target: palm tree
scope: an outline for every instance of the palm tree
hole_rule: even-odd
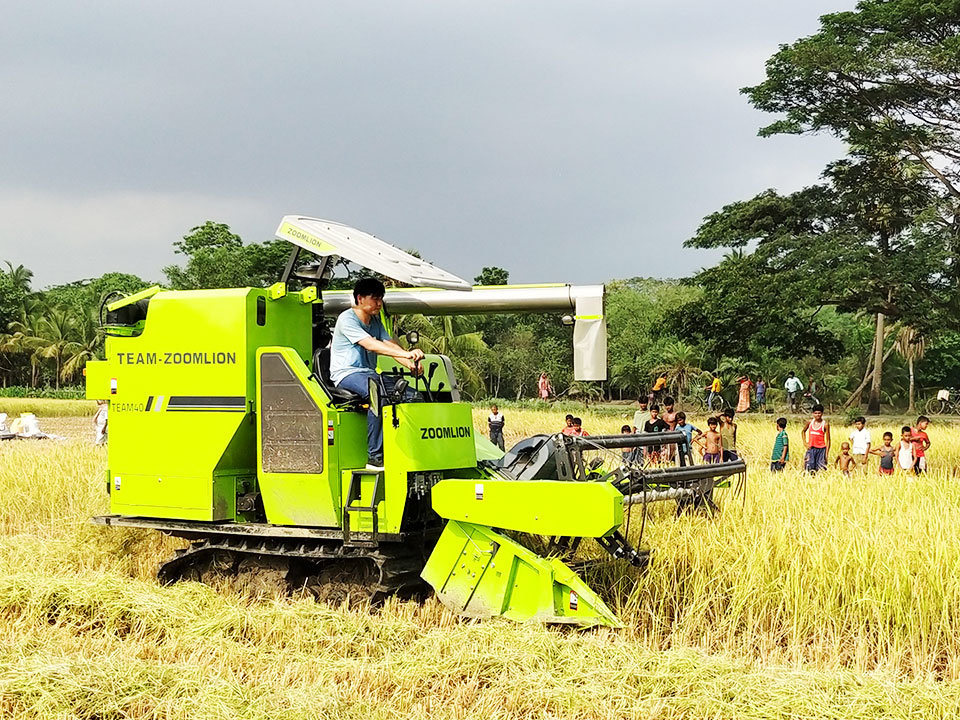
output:
[[[914,365],[915,361],[922,359],[925,353],[925,342],[923,337],[913,328],[909,326],[903,326],[900,330],[895,341],[896,351],[907,361],[909,372],[908,413],[913,414],[915,410],[915,380]]]
[[[62,307],[51,307],[38,323],[38,353],[40,357],[53,360],[55,366],[54,385],[58,390],[64,358],[70,354],[71,346],[74,342],[73,337],[75,325],[73,314],[69,309]]]
[[[463,319],[457,316],[445,316],[434,320],[440,320],[439,324],[424,316],[419,314],[395,318],[395,327],[402,327],[404,332],[415,330],[420,334],[419,347],[425,352],[445,355],[450,358],[455,370],[461,391],[471,399],[484,395],[484,380],[482,372],[475,363],[489,352],[489,348],[483,340],[479,332],[467,331],[462,327]]]
[[[33,276],[33,272],[22,265],[18,265],[15,269],[10,261],[4,261],[9,269],[7,273],[13,283],[14,290],[18,290],[21,295],[25,296],[29,295],[31,291],[30,287],[30,283]]]
[[[97,352],[102,345],[103,335],[94,320],[92,313],[78,313],[74,328],[74,340],[65,347],[66,356],[61,369],[61,380],[67,381],[77,376],[83,369],[88,361],[96,358]]]
[[[693,346],[683,341],[674,341],[666,344],[662,351],[662,363],[655,368],[656,373],[666,373],[668,386],[675,397],[680,398],[687,395],[692,384],[700,380],[705,372],[702,367],[703,359],[703,353]]]
[[[38,323],[45,308],[39,301],[28,299],[21,311],[20,319],[9,324],[7,333],[0,335],[0,352],[11,354],[23,354],[29,356],[31,368],[30,383],[32,387],[36,387],[39,379],[39,372],[42,365],[42,359],[38,352],[43,346],[43,342],[39,335]]]

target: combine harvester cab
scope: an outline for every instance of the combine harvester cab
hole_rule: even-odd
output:
[[[606,379],[602,287],[471,288],[464,281],[352,228],[318,219],[288,216],[276,232],[295,246],[281,281],[269,289],[164,291],[156,287],[108,304],[106,359],[87,364],[87,397],[111,400],[107,478],[111,514],[93,519],[102,525],[150,528],[190,540],[191,546],[161,564],[158,574],[166,582],[278,571],[287,586],[330,598],[360,594],[376,600],[392,594],[415,595],[425,579],[447,606],[465,615],[567,623],[617,625],[616,616],[566,563],[583,537],[594,538],[614,557],[642,566],[647,556],[631,547],[619,530],[630,503],[669,499],[708,504],[714,485],[744,469],[742,463],[649,470],[616,462],[608,472],[594,452],[620,458],[620,448],[675,441],[686,459],[691,458],[681,436],[537,437],[522,441],[504,456],[475,432],[470,405],[461,401],[452,362],[443,355],[426,355],[420,376],[381,356],[377,371],[394,377],[396,390],[385,396],[374,386],[369,403],[331,384],[329,376],[330,319],[351,305],[350,293],[324,292],[337,258],[347,259],[398,280],[429,288],[389,291],[385,303],[393,313],[459,314],[520,311],[575,313],[575,368],[578,379]],[[367,468],[367,413],[370,408],[382,418],[384,437],[384,468]],[[548,540],[545,557],[530,548],[532,536]],[[303,250],[320,259],[304,264]]]

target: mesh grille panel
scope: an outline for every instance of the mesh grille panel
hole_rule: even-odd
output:
[[[267,472],[284,473],[320,473],[323,469],[323,451],[325,440],[325,429],[321,411],[281,355],[277,353],[266,353],[261,356],[261,383],[260,387],[261,407],[261,449],[263,470]]]

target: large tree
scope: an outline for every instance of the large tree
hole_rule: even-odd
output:
[[[728,207],[707,219],[690,244],[700,247],[743,247],[758,241],[752,269],[762,281],[771,281],[770,270],[779,269],[777,288],[801,288],[808,305],[829,304],[872,313],[876,320],[870,409],[878,410],[887,320],[894,315],[917,329],[956,322],[960,282],[960,78],[960,1],[861,0],[854,11],[824,15],[818,33],[781,48],[767,63],[765,82],[743,90],[755,107],[781,116],[760,131],[761,135],[827,132],[849,143],[851,158],[831,164],[824,173],[825,184],[785,197],[770,192]]]
[[[827,132],[858,148],[867,148],[875,154],[895,157],[913,163],[938,191],[930,216],[944,233],[954,259],[960,255],[960,50],[960,0],[861,0],[854,11],[823,15],[819,33],[782,47],[767,63],[764,83],[742,89],[756,108],[781,116],[760,130],[761,135]],[[960,263],[952,262],[945,270],[960,279]]]
[[[202,225],[195,227],[180,241],[174,243],[175,253],[184,255],[187,260],[185,267],[174,265],[163,268],[172,289],[193,289],[251,287],[266,287],[279,280],[291,247],[287,242],[275,240],[244,245],[240,237],[232,232],[226,224],[207,221]]]

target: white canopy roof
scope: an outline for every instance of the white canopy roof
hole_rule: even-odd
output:
[[[459,290],[471,290],[471,285],[459,277],[411,255],[367,233],[337,222],[302,216],[290,215],[284,217],[276,232],[278,238],[286,240],[319,256],[338,256],[398,281],[414,285]]]

